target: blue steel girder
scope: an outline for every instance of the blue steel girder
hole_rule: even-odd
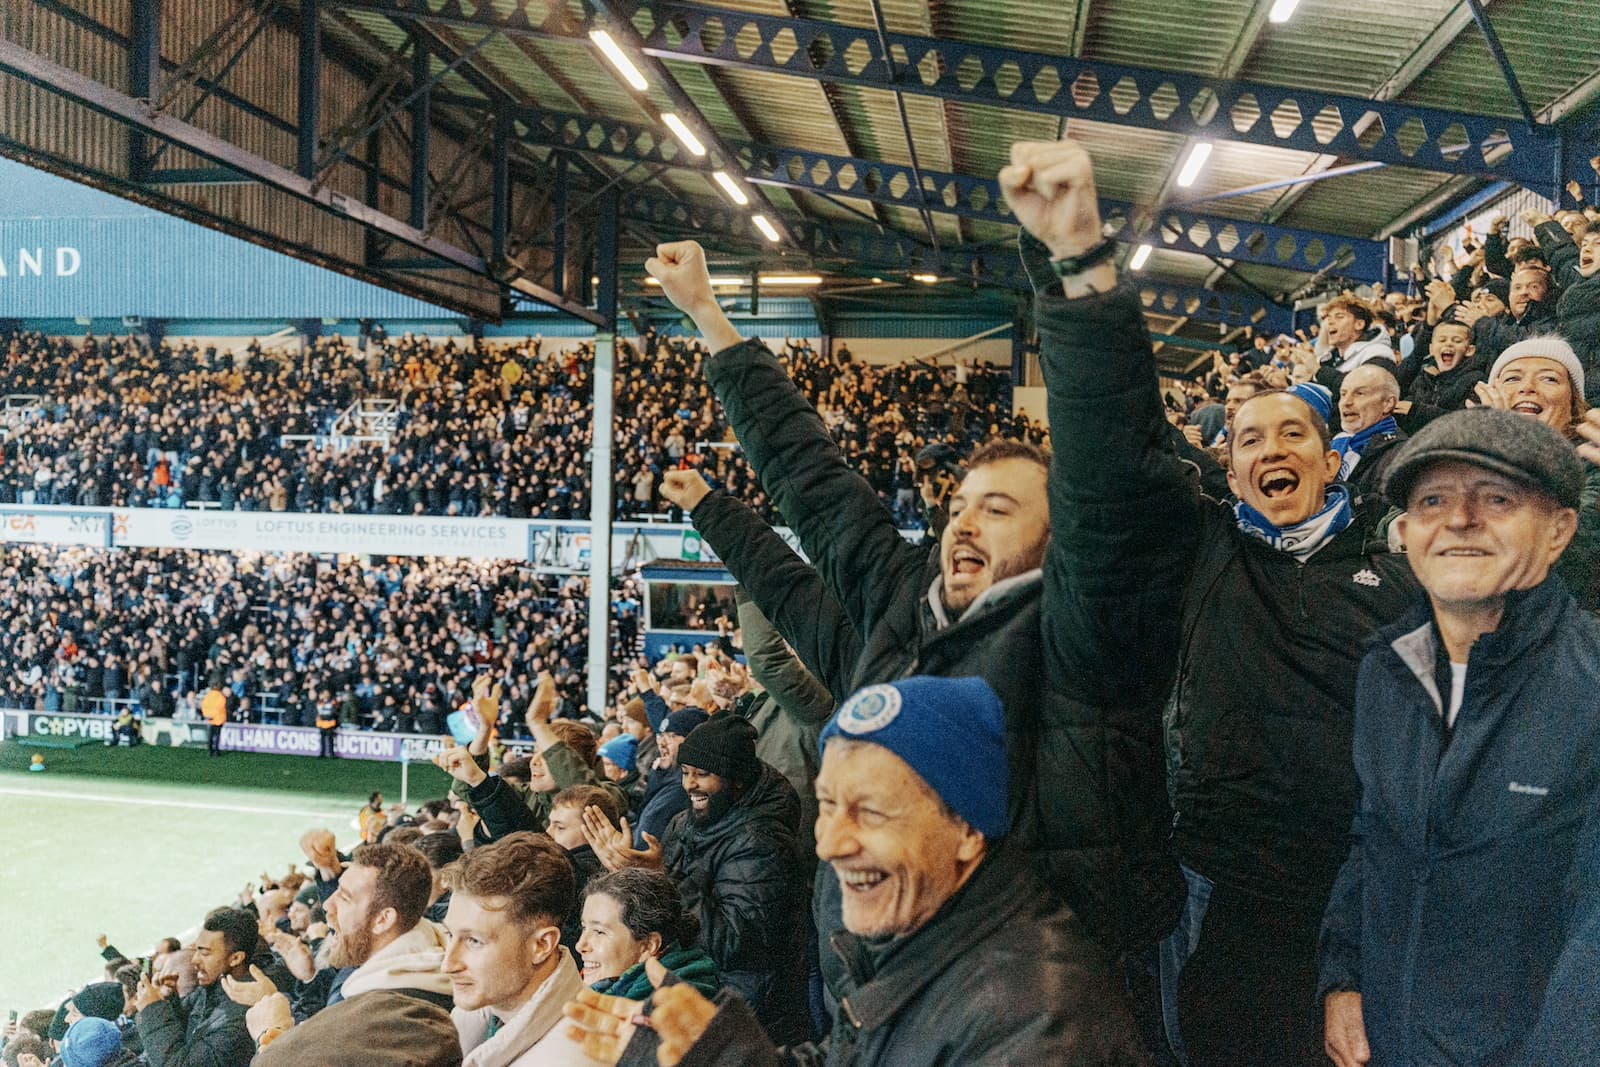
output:
[[[1033,291],[1014,249],[1009,246],[979,250],[950,250],[940,255],[908,238],[881,234],[867,227],[828,226],[807,222],[794,224],[795,247],[818,259],[841,259],[862,268],[905,273],[929,270],[949,277],[972,278],[990,286],[1029,294]],[[1290,308],[1265,302],[1248,293],[1225,293],[1201,288],[1172,285],[1145,278],[1131,280],[1146,311],[1156,316],[1179,317],[1234,327],[1251,326],[1276,333],[1293,329],[1293,314]],[[635,188],[622,194],[621,214],[680,235],[744,236],[739,211],[727,206],[702,207]]]
[[[1327,271],[1360,281],[1375,282],[1382,278],[1386,249],[1380,242],[1283,226],[1212,216],[1173,207],[1152,213],[1123,201],[1101,200],[1102,213],[1115,237],[1132,242],[1144,237],[1159,248],[1312,273]],[[925,203],[932,210],[986,222],[1016,224],[994,179],[922,170],[925,197],[918,197],[911,166],[746,142],[726,142],[735,159],[730,164],[750,181],[809,192],[859,198],[915,210]],[[615,120],[522,107],[512,114],[522,142],[633,161],[660,163],[707,173],[727,164],[711,157],[696,158],[656,128]],[[436,99],[440,103],[459,103],[460,98]]]
[[[789,225],[795,249],[818,261],[839,261],[867,271],[898,272],[927,272],[970,280],[984,285],[1031,293],[1031,288],[1014,249],[1007,245],[975,249],[948,249],[939,253],[906,235],[871,228],[790,220]],[[622,192],[620,207],[622,215],[679,236],[729,237],[749,241],[751,250],[768,250],[771,246],[752,236],[745,211],[727,205],[690,203],[636,187]]]
[[[1138,279],[1134,283],[1141,304],[1148,313],[1168,317],[1182,317],[1197,321],[1230,326],[1254,326],[1258,331],[1287,332],[1293,329],[1293,313],[1290,308],[1265,302],[1251,295],[1167,284],[1149,279]]]
[[[647,56],[797,77],[1222,140],[1230,140],[1450,173],[1492,176],[1544,188],[1557,161],[1555,130],[1548,126],[1530,127],[1518,120],[1296,88],[1218,78],[900,33],[886,34],[898,77],[890,80],[875,30],[808,19],[744,13],[669,0],[654,0],[649,5],[629,4]],[[503,15],[488,5],[447,0],[326,0],[330,5],[384,14],[392,18],[498,30],[512,36],[571,39],[587,32],[590,22],[572,18],[565,5],[548,5],[533,17],[519,4]]]
[[[635,21],[649,21],[644,51],[658,57],[773,73],[1210,138],[1370,160],[1440,172],[1489,175],[1540,184],[1548,181],[1554,150],[1553,130],[1510,119],[1232,79],[1224,79],[906,34],[886,35],[902,76],[892,83],[886,76],[875,31],[812,20],[740,13],[667,0],[639,7]]]

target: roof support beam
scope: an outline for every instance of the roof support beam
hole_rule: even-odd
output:
[[[320,12],[320,0],[299,0],[300,12],[298,41],[297,146],[297,171],[301,177],[309,179],[315,177],[316,157],[321,116],[321,66],[322,54]]]
[[[1538,184],[1548,181],[1554,154],[1553,131],[1502,118],[1342,95],[895,33],[885,35],[896,61],[897,81],[888,80],[875,31],[817,21],[738,12],[667,0],[641,7],[605,0],[605,8],[651,20],[641,45],[648,56],[759,71],[1089,120],[1382,162],[1442,172],[1490,175]],[[328,0],[343,7],[374,11],[400,18],[497,29],[516,36],[571,37],[574,27],[563,6],[542,22],[534,22],[520,6],[504,16],[484,5],[469,13],[457,0],[448,0],[439,11],[419,10],[423,0]]]
[[[1486,13],[1482,0],[1466,0],[1473,17],[1506,81],[1507,85],[1527,124],[1531,126],[1536,124],[1535,116],[1519,83],[1509,59]]]
[[[387,235],[480,276],[487,276],[487,266],[483,259],[422,232],[367,205],[314,182],[204,130],[167,115],[152,112],[146,103],[36,54],[12,42],[0,38],[0,69],[132,128],[171,141],[186,150],[331,213]],[[584,320],[598,323],[598,314],[544,289],[529,295]]]
[[[1155,212],[1153,243],[1168,249],[1309,272],[1338,268],[1351,277],[1374,282],[1382,277],[1383,245],[1356,238],[1206,215],[1177,206]],[[858,198],[899,207],[915,208],[919,203],[916,179],[908,167],[834,155],[731,142],[727,145],[744,176],[755,185],[769,184],[823,195]],[[706,172],[714,165],[691,156],[644,126],[527,108],[510,113],[524,143],[634,161],[658,163]],[[921,175],[933,192],[926,201],[930,211],[989,222],[1015,224],[995,180],[926,171]],[[1121,237],[1130,238],[1142,231],[1146,218],[1134,204],[1102,200],[1102,211]]]

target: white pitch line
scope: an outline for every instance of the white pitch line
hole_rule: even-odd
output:
[[[299,816],[321,818],[342,818],[343,814],[303,809],[283,809],[134,797],[124,797],[106,794],[74,793],[51,790],[27,789],[0,786],[0,795],[110,803],[262,815]]]

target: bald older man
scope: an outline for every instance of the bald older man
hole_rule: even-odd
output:
[[[1400,384],[1390,365],[1375,361],[1362,364],[1346,375],[1341,383],[1338,404],[1341,432],[1332,438],[1331,446],[1340,456],[1340,468],[1336,479],[1348,485],[1356,501],[1377,493],[1382,485],[1382,473],[1393,451],[1407,436],[1396,423],[1396,409],[1400,399]]]

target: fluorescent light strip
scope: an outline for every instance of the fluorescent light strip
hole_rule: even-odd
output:
[[[1287,23],[1298,6],[1299,0],[1276,0],[1269,13],[1269,20],[1274,23]]]
[[[713,287],[739,287],[747,284],[747,279],[730,276],[712,276],[708,279]],[[646,277],[645,284],[649,286],[661,286],[660,281],[653,277]]]
[[[1201,141],[1194,145],[1177,178],[1177,184],[1181,187],[1189,187],[1193,185],[1211,154],[1213,146],[1210,142]]]
[[[939,275],[928,273],[918,273],[911,276],[913,280],[925,284],[936,284],[939,280]]]
[[[734,203],[739,206],[749,205],[749,197],[734,181],[725,171],[718,171],[713,174],[714,180],[720,185]]]
[[[765,286],[809,286],[820,285],[824,279],[819,275],[761,275],[759,279],[760,283]]]
[[[607,31],[601,29],[591,30],[589,36],[635,90],[643,92],[648,90],[648,83],[645,77]]]
[[[1154,249],[1148,244],[1142,244],[1135,251],[1129,263],[1129,269],[1132,271],[1138,271],[1142,269]]]
[[[706,147],[677,115],[670,113],[663,113],[661,117],[664,124],[668,127],[687,150],[696,157],[704,157],[707,153]]]
[[[781,235],[769,220],[762,214],[751,215],[751,221],[761,232],[769,242],[778,243],[781,239]]]

